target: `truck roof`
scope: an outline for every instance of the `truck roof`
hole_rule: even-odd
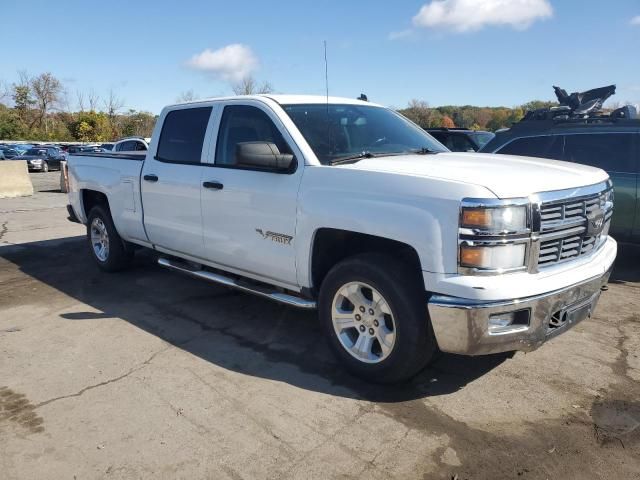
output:
[[[201,103],[215,101],[241,99],[245,100],[250,99],[264,100],[266,98],[270,99],[280,104],[323,104],[327,103],[334,104],[343,104],[364,105],[381,107],[381,105],[374,103],[353,98],[327,96],[319,95],[296,95],[274,94],[259,94],[257,95],[240,95],[221,97],[214,97],[185,102],[180,102],[169,106]]]

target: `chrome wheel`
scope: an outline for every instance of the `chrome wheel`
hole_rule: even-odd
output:
[[[393,315],[387,302],[381,294],[372,287],[362,282],[351,282],[342,286],[334,296],[332,307],[332,319],[335,332],[342,346],[350,355],[365,363],[377,363],[386,359],[392,351],[395,343],[396,331]]]
[[[101,262],[105,262],[108,258],[109,254],[109,239],[106,227],[102,219],[95,217],[91,224],[90,234],[92,247],[95,255]]]

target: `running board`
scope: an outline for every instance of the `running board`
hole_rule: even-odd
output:
[[[236,289],[291,306],[303,309],[315,309],[317,305],[315,301],[292,295],[280,292],[263,290],[258,287],[253,287],[252,285],[243,283],[241,284],[239,280],[219,274],[205,270],[195,270],[191,269],[185,264],[164,258],[158,258],[158,264],[167,268],[181,272],[191,276]]]

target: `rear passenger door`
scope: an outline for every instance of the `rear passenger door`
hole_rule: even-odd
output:
[[[630,237],[633,229],[636,213],[638,164],[637,147],[637,134],[633,132],[626,133],[618,132],[613,133],[604,132],[600,133],[580,133],[564,135],[564,160],[596,167],[603,169],[609,174],[614,186],[614,212],[610,231],[612,236],[625,239]]]
[[[201,185],[204,172],[210,169],[203,164],[207,149],[206,141],[212,110],[212,106],[190,107],[170,110],[165,116],[154,157],[147,155],[142,172],[141,187],[145,227],[148,239],[158,250],[201,258],[204,253],[202,232]]]

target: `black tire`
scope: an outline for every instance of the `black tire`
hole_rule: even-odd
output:
[[[45,161],[44,160],[42,168],[42,172],[45,173],[49,172],[49,166],[47,162]]]
[[[113,223],[109,210],[103,206],[94,206],[89,213],[87,224],[87,239],[91,255],[101,270],[108,272],[115,272],[123,270],[130,266],[133,256],[133,248],[120,237]],[[100,258],[96,252],[91,237],[93,223],[97,219],[103,223],[108,237],[108,252],[105,259]]]
[[[318,302],[320,320],[324,329],[332,349],[343,365],[354,375],[376,383],[394,383],[408,380],[425,367],[437,350],[437,345],[428,315],[426,296],[420,271],[383,254],[367,253],[348,258],[334,266],[326,276],[321,286]],[[391,310],[394,322],[395,341],[388,356],[377,363],[367,363],[354,357],[341,342],[333,326],[332,313],[334,297],[341,288],[350,282],[362,282],[372,287],[383,296]]]

